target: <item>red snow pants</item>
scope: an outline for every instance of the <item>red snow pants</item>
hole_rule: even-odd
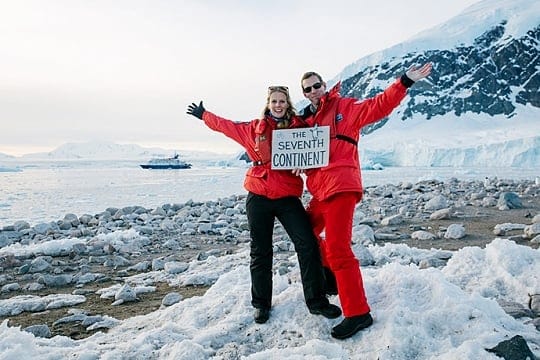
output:
[[[370,310],[365,294],[359,263],[351,249],[353,217],[354,211],[358,198],[358,194],[353,192],[338,193],[323,201],[312,198],[307,208],[314,231],[319,243],[323,266],[329,267],[335,276],[338,290],[338,294],[344,316],[349,317],[367,314]]]

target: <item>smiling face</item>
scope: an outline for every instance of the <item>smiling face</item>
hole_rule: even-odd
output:
[[[313,105],[318,106],[320,100],[324,95],[326,91],[326,83],[316,75],[311,76],[302,80],[302,87],[304,96],[310,101]]]
[[[286,114],[289,107],[286,94],[280,91],[274,91],[269,94],[268,99],[267,107],[270,111],[271,115],[276,118],[283,118]]]

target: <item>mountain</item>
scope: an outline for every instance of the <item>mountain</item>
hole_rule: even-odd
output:
[[[52,151],[44,153],[35,153],[23,155],[20,159],[25,160],[89,160],[130,160],[147,159],[151,157],[164,156],[171,156],[175,151],[156,148],[144,148],[138,145],[132,144],[118,144],[110,142],[88,142],[84,143],[67,143],[60,146]]]
[[[405,107],[397,118],[407,120],[417,114],[427,119],[451,113],[457,116],[467,113],[513,116],[517,115],[517,105],[540,107],[540,54],[540,2],[528,0],[491,0],[479,2],[446,23],[424,32],[404,43],[362,59],[346,68],[340,75],[342,82],[342,95],[360,98],[370,97],[383,90],[385,86],[412,65],[431,61],[435,67],[428,81],[424,81],[411,88]]]
[[[360,99],[371,97],[381,92],[410,66],[432,61],[434,68],[429,78],[414,85],[401,105],[387,118],[363,129],[362,154],[364,161],[375,162],[379,159],[389,166],[540,166],[540,67],[540,2],[528,0],[486,0],[475,4],[447,22],[419,34],[405,42],[363,58],[348,66],[335,78],[328,82],[330,86],[338,81],[342,82],[341,95]]]
[[[16,158],[14,156],[2,153],[0,153],[0,160],[12,160]]]
[[[202,151],[188,151],[158,148],[156,147],[147,148],[136,144],[118,144],[111,142],[85,142],[83,143],[66,143],[49,152],[26,154],[20,157],[15,157],[7,155],[4,159],[0,153],[0,160],[23,161],[63,161],[68,160],[97,161],[101,160],[106,161],[115,161],[119,160],[136,161],[146,161],[152,158],[159,157],[170,157],[177,153],[184,159],[190,162],[205,162],[209,164],[213,164],[222,161],[230,160],[236,162],[237,155],[231,154],[220,154]]]

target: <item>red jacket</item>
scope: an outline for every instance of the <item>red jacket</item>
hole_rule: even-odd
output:
[[[271,199],[275,199],[289,196],[300,197],[303,191],[303,181],[301,177],[293,175],[291,170],[271,170],[271,156],[272,130],[276,129],[276,121],[268,117],[264,119],[256,119],[249,122],[244,122],[238,123],[220,117],[206,110],[203,114],[203,119],[206,125],[213,130],[220,132],[243,146],[249,156],[255,164],[247,170],[244,185],[245,189],[251,192]],[[305,125],[300,118],[293,118],[292,123],[290,127],[300,127]]]
[[[359,140],[361,128],[365,126],[378,121],[389,115],[394,108],[398,106],[401,101],[406,95],[406,88],[399,78],[381,94],[363,101],[353,98],[343,98],[339,95],[340,83],[335,86],[322,98],[315,114],[309,114],[304,118],[310,127],[316,124],[320,126],[330,125],[330,143],[329,166],[306,171],[307,179],[307,187],[310,192],[317,200],[322,201],[339,192],[358,192],[358,202],[362,196],[362,186],[359,157],[357,146]]]

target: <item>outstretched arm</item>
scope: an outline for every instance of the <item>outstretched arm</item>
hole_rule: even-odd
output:
[[[367,99],[363,101],[356,101],[350,100],[348,104],[350,107],[350,114],[353,119],[356,119],[359,128],[380,120],[387,116],[396,108],[406,95],[406,89],[411,87],[414,83],[426,77],[431,73],[432,67],[432,63],[427,63],[418,68],[414,66],[410,68],[402,75],[400,79],[395,82],[382,93],[372,98]]]
[[[240,123],[236,122],[220,117],[205,109],[202,101],[200,101],[198,105],[195,103],[188,104],[186,113],[204,121],[205,125],[215,131],[222,133],[235,141],[247,149],[250,139],[253,139],[253,121]]]

